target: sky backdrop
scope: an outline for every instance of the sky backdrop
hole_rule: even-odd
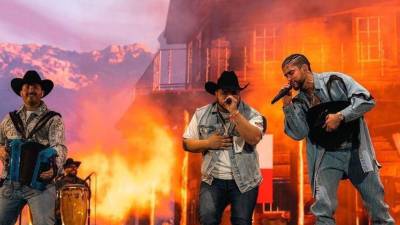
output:
[[[50,45],[64,49],[80,51],[87,51],[104,48],[111,44],[124,44],[140,43],[148,47],[149,50],[153,52],[158,49],[158,43],[157,38],[164,28],[168,9],[169,0],[95,0],[33,0],[15,0],[11,1],[5,0],[0,0],[0,43],[15,43],[22,44],[33,43]]]

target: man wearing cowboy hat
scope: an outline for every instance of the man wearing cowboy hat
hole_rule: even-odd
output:
[[[60,192],[63,187],[68,184],[80,184],[85,186],[90,190],[88,185],[85,180],[82,179],[77,176],[78,172],[78,169],[81,163],[80,161],[75,161],[71,158],[68,158],[65,163],[63,167],[64,169],[64,174],[58,178],[57,177],[56,184],[56,188],[57,192]],[[61,225],[62,223],[60,209],[60,203],[58,198],[57,197],[55,214],[56,216],[56,221],[55,225]]]
[[[80,161],[75,161],[71,158],[67,158],[66,162],[63,167],[64,169],[64,174],[58,178],[57,177],[56,185],[57,189],[62,188],[64,185],[69,184],[81,184],[86,185],[86,182],[77,176],[78,172],[78,169],[81,163]]]
[[[203,157],[201,169],[202,179],[199,198],[200,206],[200,224],[205,225],[215,225],[220,224],[223,211],[227,205],[231,204],[231,224],[236,225],[250,225],[252,221],[252,215],[258,194],[258,186],[262,179],[260,172],[258,158],[255,146],[261,139],[266,126],[262,115],[242,101],[239,93],[248,86],[240,87],[236,74],[232,71],[224,71],[216,83],[208,81],[205,85],[206,91],[215,96],[215,102],[197,109],[183,135],[184,150],[196,153],[202,153]]]
[[[29,205],[34,225],[54,225],[54,210],[56,194],[53,179],[57,174],[61,172],[67,153],[67,149],[64,143],[65,140],[64,127],[60,114],[50,111],[42,100],[42,98],[48,95],[54,86],[51,80],[42,80],[36,71],[32,70],[26,72],[23,78],[14,78],[11,82],[11,87],[14,92],[23,99],[23,104],[19,109],[5,116],[0,125],[0,158],[3,163],[3,171],[1,177],[4,181],[0,189],[0,225],[11,225],[15,224],[18,215],[26,203]],[[10,156],[5,147],[7,141],[15,139],[27,139],[33,142],[38,143],[44,146],[50,146],[56,151],[57,155],[55,162],[58,170],[50,169],[39,174],[40,178],[48,183],[44,190],[38,190],[27,185],[22,185],[17,181],[13,181],[9,179],[7,166]],[[46,122],[42,122],[44,126],[35,126],[46,116],[50,117]],[[16,118],[20,123],[16,127]],[[26,134],[32,134],[27,138]]]

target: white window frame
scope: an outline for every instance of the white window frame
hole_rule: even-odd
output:
[[[254,63],[273,62],[277,61],[277,30],[275,26],[261,25],[256,25],[253,32],[253,59]],[[261,46],[263,46],[261,51],[263,52],[261,60],[257,55],[257,52],[261,52],[257,48],[259,43],[257,42],[261,41],[262,42]],[[267,40],[271,39],[272,41],[272,49],[266,49],[267,44]],[[272,52],[271,56],[273,56],[271,58],[267,58],[267,51],[271,51]],[[267,35],[267,31],[271,31],[272,34]],[[261,35],[258,35],[258,32],[261,28]]]
[[[356,27],[357,49],[357,58],[359,62],[379,62],[382,58],[382,50],[381,52],[382,47],[381,24],[381,17],[377,16],[371,16],[367,17],[356,17]],[[363,20],[366,24],[366,30],[360,30],[360,24]],[[372,48],[378,48],[378,55],[373,57],[372,53]],[[377,27],[372,29],[371,24],[371,20],[377,20]],[[366,35],[367,39],[366,43],[361,43],[361,35]],[[378,37],[376,42],[372,44],[372,35],[377,35]],[[366,48],[367,52],[363,52]]]

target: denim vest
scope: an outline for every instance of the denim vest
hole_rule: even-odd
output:
[[[239,145],[234,144],[233,151],[229,151],[229,155],[233,177],[240,191],[243,193],[252,189],[258,186],[262,179],[259,166],[258,154],[254,146],[244,143],[243,148],[239,149]],[[195,113],[198,122],[199,136],[200,140],[206,139],[211,135],[215,133],[220,133],[224,129],[218,119],[217,104],[213,103],[198,109]],[[213,179],[211,173],[215,166],[221,152],[220,150],[208,150],[203,155],[203,159],[201,168],[202,180],[203,181],[211,185]],[[248,121],[255,116],[261,116],[258,112],[246,104],[241,102],[238,108],[239,111]],[[229,129],[229,135],[234,137],[233,138],[234,143],[244,141],[234,129]]]

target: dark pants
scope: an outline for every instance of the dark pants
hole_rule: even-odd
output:
[[[55,220],[55,225],[62,225],[62,221],[60,217],[57,218],[57,216]]]
[[[234,180],[228,180],[214,179],[211,186],[204,182],[201,183],[200,192],[200,207],[199,211],[200,217],[200,223],[203,225],[220,225],[222,214],[227,205],[231,203],[231,221],[232,225],[252,225],[252,216],[258,194],[258,187],[244,193],[240,192]]]
[[[32,217],[32,221],[34,225],[54,225],[54,212],[56,195],[55,186],[51,184],[47,188],[46,190],[42,191],[37,190],[25,185],[21,185],[17,182],[6,181],[0,189],[0,225],[14,225],[16,222],[19,214],[24,206],[28,203]]]

